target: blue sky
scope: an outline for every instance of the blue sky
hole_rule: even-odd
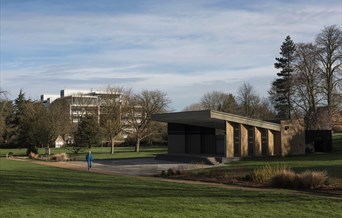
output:
[[[280,1],[268,0],[255,1],[219,0],[128,0],[1,0],[1,33],[0,37],[1,73],[0,81],[1,89],[8,91],[10,98],[15,99],[21,87],[29,98],[38,99],[41,94],[59,94],[60,89],[104,89],[107,85],[131,87],[137,92],[143,89],[159,89],[167,93],[172,102],[171,109],[180,110],[192,103],[197,102],[204,93],[215,90],[236,94],[238,87],[245,82],[252,84],[260,96],[266,96],[271,82],[275,77],[277,72],[273,67],[275,57],[279,55],[280,46],[286,36],[290,35],[295,42],[311,42],[324,26],[341,25],[341,0],[297,0]]]

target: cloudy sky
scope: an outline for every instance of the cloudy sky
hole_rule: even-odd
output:
[[[290,35],[295,42],[311,42],[324,26],[341,25],[341,0],[262,0],[258,1],[239,0],[73,0],[1,0],[1,74],[0,81],[1,89],[9,92],[9,97],[15,99],[21,87],[29,98],[38,99],[41,94],[59,94],[60,89],[102,89],[109,85],[130,87],[137,92],[144,89],[158,89],[167,93],[172,102],[172,109],[181,110],[189,104],[197,102],[204,93],[215,90],[236,94],[238,87],[244,82],[252,84],[260,95],[265,96],[277,72],[273,67],[275,57],[279,55],[280,46],[286,36]]]

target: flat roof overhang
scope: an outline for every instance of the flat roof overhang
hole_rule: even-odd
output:
[[[152,120],[161,122],[181,124],[197,126],[226,130],[226,121],[247,125],[262,128],[276,131],[280,131],[280,124],[269,122],[251,118],[217,111],[211,110],[203,110],[201,111],[194,111],[178,112],[170,113],[156,114],[152,115]]]

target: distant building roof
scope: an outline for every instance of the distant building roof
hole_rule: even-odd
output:
[[[63,97],[78,94],[87,94],[91,92],[90,90],[74,90],[64,89],[60,91],[60,97]]]

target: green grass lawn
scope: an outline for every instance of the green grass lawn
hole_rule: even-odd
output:
[[[285,190],[278,193],[251,191],[234,190],[196,185],[180,184],[156,181],[148,179],[120,176],[112,176],[93,173],[75,171],[38,165],[28,162],[22,162],[0,158],[0,176],[1,180],[0,193],[0,217],[341,217],[342,211],[341,200],[328,199],[315,196],[293,196],[290,192]]]
[[[67,153],[69,157],[74,158],[77,160],[84,160],[87,152],[91,150],[95,159],[113,159],[132,158],[155,157],[156,154],[165,153],[167,152],[167,147],[165,146],[146,147],[142,146],[139,153],[135,152],[133,147],[115,147],[115,151],[114,155],[110,154],[110,147],[94,147],[90,149],[85,149],[78,153],[80,154],[75,154],[69,150],[64,148],[51,148],[51,154],[63,153]],[[27,149],[21,148],[23,149],[0,149],[0,157],[5,157],[10,151],[15,155],[25,155]],[[39,148],[38,153],[44,155],[45,153],[44,148]]]
[[[277,165],[281,164],[291,168],[292,169],[297,172],[301,172],[307,170],[323,170],[327,171],[329,178],[330,183],[334,185],[342,187],[342,133],[338,133],[333,135],[333,152],[329,153],[314,153],[303,155],[298,156],[278,157],[273,157],[251,158],[244,160],[234,162],[227,164],[222,167],[207,169],[203,169],[199,170],[202,176],[210,175],[210,174],[214,176],[220,174],[220,175],[224,174],[227,178],[242,177],[251,172],[255,169],[267,165]]]

